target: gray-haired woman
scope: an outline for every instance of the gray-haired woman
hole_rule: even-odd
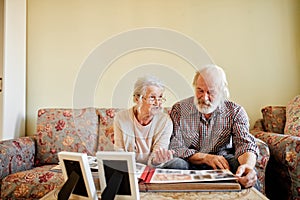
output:
[[[165,101],[163,95],[165,88],[163,83],[157,78],[153,76],[145,76],[137,80],[134,86],[133,102],[135,104],[132,108],[118,112],[115,117],[114,122],[114,140],[115,142],[114,147],[116,151],[127,151],[136,153],[136,161],[154,167],[152,166],[158,167],[173,158],[173,151],[168,150],[170,139],[173,129],[172,122],[168,114],[162,112],[162,105]]]

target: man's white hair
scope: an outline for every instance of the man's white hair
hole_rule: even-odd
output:
[[[228,84],[225,72],[224,71],[222,68],[214,64],[208,64],[210,65],[205,65],[202,69],[198,70],[195,75],[193,81],[193,85],[195,89],[196,85],[199,76],[201,76],[205,81],[208,87],[217,87],[215,88],[219,91],[217,92],[221,92],[221,98],[224,100],[229,98],[229,93]]]

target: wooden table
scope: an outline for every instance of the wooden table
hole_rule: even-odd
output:
[[[257,190],[254,188],[250,188],[252,189],[243,189],[242,191],[238,192],[140,192],[140,199],[143,200],[171,200],[175,199],[194,200],[206,200],[210,199],[215,200],[230,200],[234,199],[234,200],[238,199],[243,200],[267,200],[268,198],[266,197]],[[40,200],[56,200],[57,196],[58,190],[54,190],[46,195]]]

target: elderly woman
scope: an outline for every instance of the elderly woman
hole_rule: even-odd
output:
[[[134,86],[133,102],[135,104],[132,108],[118,112],[115,117],[114,122],[114,129],[115,133],[114,138],[115,143],[114,147],[116,151],[127,151],[136,153],[136,161],[153,167],[154,166],[158,167],[169,160],[173,158],[173,151],[168,150],[169,143],[173,128],[172,122],[168,114],[162,112],[162,104],[166,101],[163,96],[164,86],[160,80],[152,76],[145,76],[137,80]]]

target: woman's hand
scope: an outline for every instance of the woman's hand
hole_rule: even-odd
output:
[[[161,148],[157,149],[154,153],[154,156],[152,160],[152,164],[154,165],[158,165],[162,163],[164,163],[172,159],[173,159],[173,155],[174,151],[173,150],[163,149],[165,148]]]

